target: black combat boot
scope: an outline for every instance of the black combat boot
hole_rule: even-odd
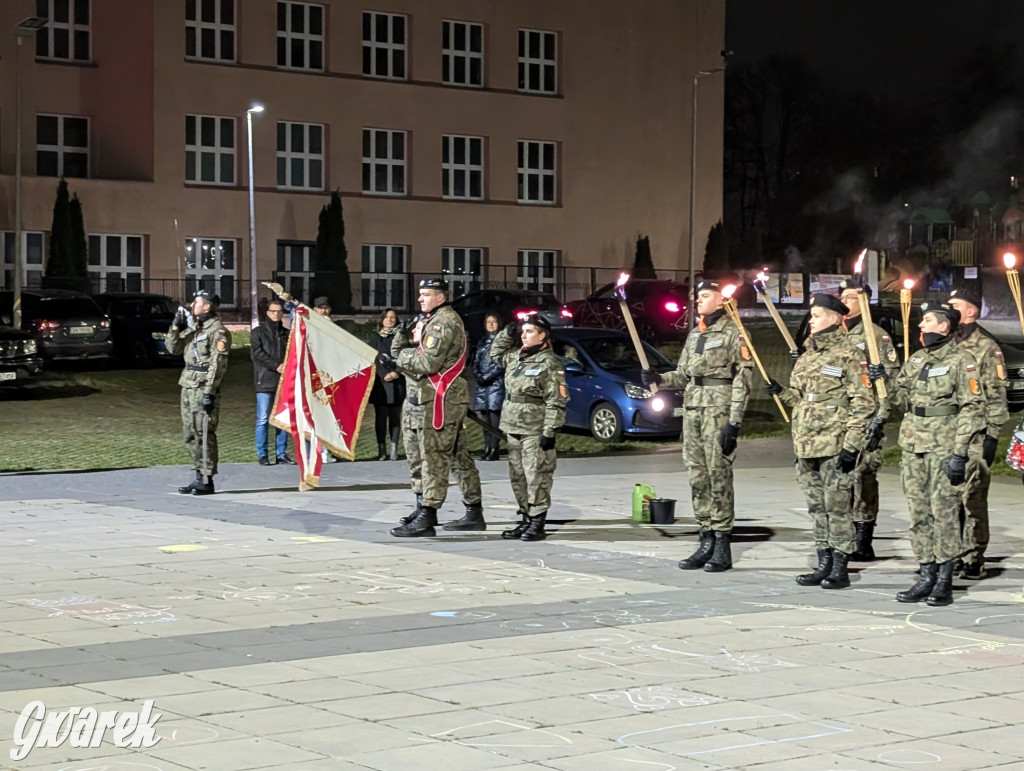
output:
[[[527,527],[520,537],[521,541],[537,541],[545,539],[547,535],[544,528],[546,518],[546,514],[542,514],[530,518]]]
[[[953,578],[954,560],[949,560],[937,566],[937,576],[933,587],[926,600],[926,604],[930,606],[945,606],[953,603],[952,582]]]
[[[696,551],[689,557],[678,562],[678,568],[685,570],[695,570],[703,567],[711,556],[714,544],[714,532],[708,528],[701,528],[699,535],[699,545]]]
[[[465,508],[465,515],[458,519],[446,523],[441,527],[447,531],[481,531],[486,530],[486,523],[484,519],[482,504],[478,502],[474,504],[468,504],[464,502]]]
[[[377,445],[378,449],[378,454],[377,461],[384,461],[389,459],[386,444],[379,441]]]
[[[987,574],[984,564],[984,558],[975,554],[972,561],[964,563],[957,573],[960,578],[967,580],[982,580]]]
[[[213,475],[209,476],[200,476],[200,482],[196,484],[192,491],[192,495],[209,495],[215,492],[213,480]]]
[[[203,483],[201,471],[196,470],[194,480],[189,484],[178,488],[178,492],[181,494],[191,494],[196,487]]]
[[[847,588],[851,585],[848,573],[848,562],[851,555],[832,549],[832,569],[828,576],[822,580],[820,586],[824,589],[838,589]]]
[[[850,556],[850,560],[861,562],[869,562],[875,560],[875,555],[872,544],[873,535],[875,523],[871,522],[855,522],[856,533],[855,538],[855,550]]]
[[[520,539],[523,534],[529,525],[529,518],[525,511],[520,510],[516,512],[521,516],[521,521],[513,528],[506,530],[501,533],[501,537],[504,539]]]
[[[928,597],[935,585],[937,577],[937,568],[935,562],[920,564],[919,571],[920,578],[910,589],[897,593],[896,599],[901,602],[918,602]]]
[[[828,576],[832,569],[832,549],[817,550],[818,562],[817,566],[813,572],[799,575],[795,579],[798,584],[802,586],[817,586]]]
[[[731,532],[719,531],[713,531],[714,543],[712,553],[710,558],[706,563],[703,568],[705,572],[723,572],[732,568],[731,545]]]
[[[399,519],[399,525],[405,525],[412,521],[419,513],[422,507],[422,494],[419,493],[415,494],[416,506],[411,513]]]
[[[396,537],[431,537],[436,535],[435,528],[437,522],[436,509],[428,506],[421,506],[417,514],[410,522],[391,529],[390,533]]]

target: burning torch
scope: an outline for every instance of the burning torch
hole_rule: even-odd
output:
[[[864,290],[864,281],[862,273],[864,260],[868,249],[864,249],[859,255],[854,267],[854,273],[857,277],[859,285],[859,301],[864,324],[865,336],[869,357],[869,363],[877,366],[880,362],[877,341],[874,332],[870,308],[870,301],[867,294]],[[874,382],[877,395],[881,399],[887,398],[887,390],[883,378]]]
[[[765,383],[769,384],[771,380],[764,368],[755,350],[752,340],[747,333],[740,319],[735,303],[732,297],[736,289],[736,285],[728,285],[722,289],[723,301],[723,308],[728,317],[736,326],[750,351],[752,357]],[[773,394],[774,399],[785,422],[789,423],[789,417],[778,394]]]
[[[766,290],[769,277],[767,266],[762,271],[758,273],[753,284],[755,289],[765,303],[768,310],[789,348],[792,357],[795,358],[799,355],[799,350],[795,342],[780,315],[773,301],[767,294]]]
[[[649,361],[635,326],[633,318],[627,303],[625,286],[630,278],[630,274],[622,272],[616,283],[614,294],[618,300],[622,314],[636,351],[643,370],[650,369]],[[652,382],[648,387],[652,393],[657,392],[657,385]]]
[[[1009,285],[1015,304],[1022,328],[1022,332],[1024,332],[1024,310],[1022,310],[1022,303],[1019,276],[1016,266],[1016,255],[1010,252],[1003,254],[1003,260],[1006,267],[1006,274]]]
[[[915,281],[909,278],[904,280],[903,287],[900,291],[900,304],[903,327],[904,355],[904,359],[908,358],[910,353],[910,333],[909,324],[910,310],[912,302],[912,291],[915,285]]]

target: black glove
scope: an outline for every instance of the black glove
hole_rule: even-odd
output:
[[[397,359],[388,353],[380,352],[375,359],[375,363],[381,366],[392,373],[397,370]]]
[[[867,370],[869,380],[872,384],[879,380],[886,380],[886,374],[883,365],[879,363],[880,364],[868,364]]]
[[[730,422],[721,430],[719,438],[719,443],[721,450],[724,455],[730,455],[736,450],[737,444],[737,439],[741,426],[737,423]]]
[[[423,320],[422,314],[417,314],[407,320],[399,325],[399,330],[404,334],[408,336],[411,335],[418,323]]]
[[[947,459],[946,468],[946,475],[952,485],[955,486],[961,485],[965,480],[966,472],[967,455],[962,455],[954,454]]]
[[[983,442],[983,450],[982,452],[983,458],[987,466],[991,467],[995,461],[997,446],[997,439],[989,435],[986,435]]]
[[[517,339],[520,335],[520,326],[517,320],[514,319],[505,326],[505,329],[510,337],[513,339]]]
[[[173,318],[173,326],[180,330],[184,330],[188,328],[188,315],[186,309],[183,307],[179,306]]]
[[[783,393],[784,389],[776,380],[769,378],[768,382],[765,383],[765,390],[769,396],[775,396]]]
[[[541,435],[539,442],[539,446],[542,451],[549,451],[555,449],[556,443],[556,438],[553,436],[549,437],[545,435]]]
[[[883,418],[876,416],[869,422],[865,430],[865,446],[864,448],[866,452],[873,452],[879,448],[884,437],[884,426],[885,422]]]
[[[840,453],[837,460],[837,467],[840,472],[847,475],[855,469],[857,462],[857,454],[844,448]]]
[[[641,369],[641,382],[646,386],[650,386],[651,384],[660,385],[662,381],[661,375],[655,369]]]
[[[203,395],[201,404],[202,408],[207,415],[212,415],[215,407],[215,395],[208,393],[204,393]]]

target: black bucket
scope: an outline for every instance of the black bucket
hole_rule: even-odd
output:
[[[675,523],[675,516],[674,512],[676,499],[657,498],[649,500],[650,510],[650,520],[651,524],[660,524],[667,525]]]

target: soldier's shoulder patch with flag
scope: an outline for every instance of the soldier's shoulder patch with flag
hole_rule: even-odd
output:
[[[896,351],[894,348],[890,347],[887,352],[887,359],[892,363],[896,363],[898,360]]]
[[[427,335],[424,341],[424,347],[428,349],[432,349],[437,347],[438,343],[438,338],[434,335]]]
[[[434,324],[432,328],[433,328],[434,331],[442,331],[442,326],[438,324]]]
[[[742,359],[746,361],[750,361],[752,357],[749,347],[745,345],[740,345],[740,355]]]
[[[217,341],[216,346],[217,351],[223,353],[227,351],[227,340],[221,339]]]
[[[568,399],[569,397],[566,384],[565,382],[560,382],[558,387],[559,391],[559,395],[564,399]]]
[[[976,368],[975,364],[971,363],[967,363],[966,365],[966,369],[968,372],[972,372],[976,370]]]
[[[969,380],[971,393],[975,395],[981,395],[980,387],[977,379],[973,378]]]
[[[862,379],[862,383],[865,388],[871,388],[871,383],[870,379],[866,373],[862,373],[861,377]]]
[[[1004,366],[1001,362],[996,364],[996,372],[998,379],[1002,380],[1006,380],[1006,371]]]

